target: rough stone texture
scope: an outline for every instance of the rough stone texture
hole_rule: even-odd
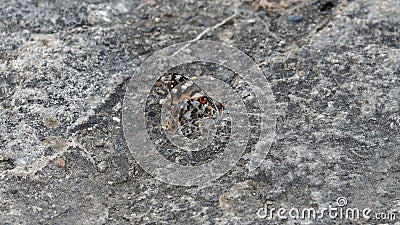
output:
[[[260,224],[269,222],[289,224],[362,223],[399,223],[400,213],[400,80],[400,0],[377,1],[372,0],[252,1],[123,1],[24,1],[12,0],[0,2],[0,223],[5,224],[147,224]],[[175,43],[192,40],[203,31],[232,15],[236,10],[239,14],[231,21],[207,33],[201,38],[230,44],[245,52],[262,67],[275,95],[277,111],[277,135],[269,154],[262,166],[250,173],[240,163],[211,186],[203,188],[174,186],[163,183],[150,176],[137,165],[127,149],[121,126],[121,110],[125,87],[137,67],[154,52]],[[319,209],[334,205],[338,197],[347,197],[349,207],[362,209],[368,207],[375,212],[394,213],[397,220],[345,220],[325,218],[312,220],[276,219],[271,220],[258,218],[256,211],[266,203],[274,207]],[[291,21],[294,14],[303,20]]]

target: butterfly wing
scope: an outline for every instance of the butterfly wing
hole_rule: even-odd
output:
[[[182,75],[174,73],[170,73],[161,78],[165,86],[165,88],[169,94],[167,101],[166,112],[166,126],[168,131],[173,134],[179,129],[185,137],[192,138],[199,133],[200,129],[205,123],[204,119],[212,119],[217,123],[221,114],[225,107],[220,103],[215,101],[210,97],[197,85],[186,77]]]

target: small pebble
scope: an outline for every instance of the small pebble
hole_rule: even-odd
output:
[[[155,28],[153,27],[145,27],[141,29],[143,30],[142,31],[146,33],[150,33],[150,32],[154,31]]]
[[[263,11],[260,11],[256,13],[256,17],[257,16],[260,18],[264,18],[266,15],[267,14]]]
[[[230,9],[227,9],[223,11],[223,14],[226,16],[232,16],[234,13],[234,11]]]
[[[105,172],[108,166],[107,162],[105,161],[100,162],[97,166],[97,167],[100,173],[101,172]]]
[[[94,146],[97,147],[104,147],[105,145],[106,144],[102,141],[96,141],[95,143],[94,141]]]
[[[300,15],[288,15],[290,16],[286,16],[288,17],[286,18],[288,22],[297,23],[299,23],[303,21],[304,17]]]
[[[57,158],[55,162],[55,165],[60,168],[65,166],[65,160],[62,158]]]

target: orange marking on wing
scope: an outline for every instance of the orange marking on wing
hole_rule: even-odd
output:
[[[203,104],[207,103],[207,99],[204,97],[200,97],[199,99],[201,104]]]

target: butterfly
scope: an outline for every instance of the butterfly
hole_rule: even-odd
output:
[[[169,134],[173,135],[179,132],[187,138],[192,139],[201,135],[201,128],[207,128],[214,124],[220,123],[226,107],[221,103],[208,96],[201,88],[188,78],[178,73],[168,73],[159,79],[164,90],[168,91],[168,96],[165,102],[165,127]]]

